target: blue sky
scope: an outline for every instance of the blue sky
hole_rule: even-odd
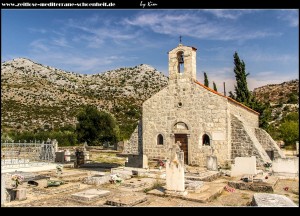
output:
[[[298,78],[299,64],[299,10],[219,10],[215,9],[207,10],[202,9],[192,10],[91,10],[84,9],[72,10],[42,10],[2,10],[1,49],[2,62],[19,57],[28,58],[36,62],[69,71],[88,74],[94,74],[121,67],[131,67],[144,63],[152,66],[167,75],[168,71],[168,57],[167,52],[177,46],[179,42],[179,35],[182,35],[182,44],[197,47],[197,79],[203,83],[203,71],[207,72],[211,87],[214,80],[221,93],[223,81],[226,81],[226,90],[232,90],[235,80],[233,69],[233,55],[236,50],[246,65],[246,71],[250,73],[248,80],[250,90],[256,87],[267,84],[278,83]]]

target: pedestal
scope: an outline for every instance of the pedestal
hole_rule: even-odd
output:
[[[20,200],[19,201],[27,199],[26,198],[26,188],[18,188],[13,190],[16,190],[16,200]]]

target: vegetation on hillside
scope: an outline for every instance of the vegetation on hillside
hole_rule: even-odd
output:
[[[94,146],[102,144],[106,142],[115,143],[119,140],[119,128],[114,117],[111,114],[104,111],[98,111],[96,107],[95,107],[89,105],[84,107],[81,112],[77,116],[78,122],[76,126],[76,131],[77,137],[79,142],[87,142],[88,145],[92,145]]]
[[[35,134],[41,132],[58,131],[65,125],[71,125],[75,126],[77,123],[77,115],[83,106],[88,105],[96,106],[98,110],[109,112],[115,118],[120,130],[120,139],[128,139],[135,128],[141,115],[141,107],[143,102],[157,92],[167,85],[168,78],[150,66],[142,64],[138,66],[127,68],[122,68],[92,75],[84,75],[65,71],[35,63],[28,59],[21,58],[2,63],[1,68],[1,132],[13,133],[31,132]]]

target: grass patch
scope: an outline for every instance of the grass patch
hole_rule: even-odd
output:
[[[156,180],[152,185],[151,187],[144,189],[145,194],[146,193],[154,189],[157,189],[162,187],[163,185],[163,183],[158,180]]]
[[[242,199],[249,199],[250,197],[249,198],[248,194],[242,193],[241,196]]]
[[[99,163],[115,164],[119,164],[120,166],[124,165],[126,159],[124,158],[118,157],[117,158],[116,153],[103,153],[97,154],[93,153],[92,158],[93,161]]]

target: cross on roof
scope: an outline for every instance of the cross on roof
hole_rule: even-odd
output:
[[[180,45],[182,42],[182,38],[181,34],[179,38],[180,40]]]

